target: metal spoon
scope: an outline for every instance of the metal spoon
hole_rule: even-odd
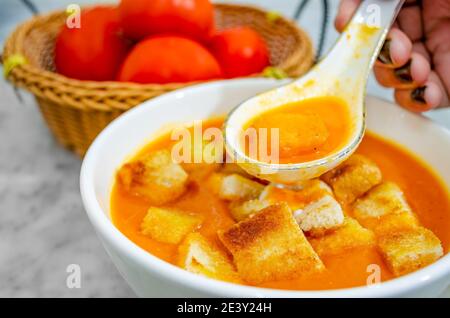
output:
[[[364,0],[360,6],[349,24],[327,56],[303,77],[289,84],[261,94],[250,99],[237,106],[228,116],[224,126],[226,149],[236,162],[252,175],[278,184],[292,186],[301,185],[302,181],[317,177],[334,168],[344,161],[356,150],[362,139],[365,131],[365,106],[364,102],[366,85],[370,71],[373,66],[382,47],[391,26],[395,20],[405,0]],[[314,161],[292,164],[276,164],[263,162],[247,156],[241,144],[241,139],[243,128],[251,119],[269,110],[306,99],[324,96],[331,96],[338,97],[345,101],[349,106],[351,121],[351,134],[344,146],[325,157]]]

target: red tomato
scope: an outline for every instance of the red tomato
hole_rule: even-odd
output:
[[[128,37],[137,40],[159,33],[175,33],[202,41],[208,39],[212,33],[214,25],[214,16],[213,7],[209,0],[121,0],[119,8],[125,32]]]
[[[128,42],[122,38],[121,34],[120,19],[117,9],[108,7],[98,7],[82,11],[80,17],[81,27],[69,29],[66,24],[57,37],[55,47],[55,64],[58,72],[68,77],[83,80],[89,80],[102,81],[114,79],[120,66],[127,54],[129,47]]]
[[[211,50],[221,65],[225,76],[228,78],[244,76],[261,72],[266,67],[269,65],[269,53],[265,42],[257,32],[247,27],[239,27],[220,32],[214,36],[211,42]]]
[[[118,81],[124,81],[142,83],[178,83],[219,78],[223,75],[220,66],[212,54],[200,44],[189,39],[177,36],[156,36],[143,41],[137,44],[126,59],[122,66],[118,76]]]

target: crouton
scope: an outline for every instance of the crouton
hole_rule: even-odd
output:
[[[327,195],[332,195],[332,191],[328,185],[322,181],[317,179],[313,179],[305,182],[301,188],[294,190],[278,188],[278,187],[271,185],[266,186],[264,190],[261,194],[259,200],[267,202],[270,204],[276,204],[282,202],[286,202],[293,212],[294,211],[305,208],[304,207],[308,204],[318,200]]]
[[[213,144],[208,141],[203,140],[199,145],[202,145],[196,147],[192,146],[191,151],[191,156],[190,160],[186,160],[180,163],[181,167],[192,177],[196,179],[201,179],[218,170],[222,167],[223,157],[223,151],[217,152],[217,156],[215,151],[208,151]]]
[[[241,282],[233,264],[227,255],[214,244],[200,234],[198,233],[190,233],[184,240],[178,249],[177,265],[190,272],[212,278],[236,283]]]
[[[302,230],[306,232],[316,233],[316,235],[320,235],[319,233],[335,228],[343,224],[344,220],[344,215],[341,207],[337,201],[330,195],[326,195],[318,200],[306,205],[304,209],[294,211],[294,217]]]
[[[346,204],[349,204],[353,202],[359,197],[368,191],[374,186],[380,183],[382,179],[382,175],[380,170],[377,165],[367,158],[361,155],[353,155],[345,162],[336,168],[323,175],[322,178],[326,183],[332,187],[335,195],[339,202]]]
[[[224,161],[224,152],[222,136],[221,135],[219,140],[215,139],[211,140],[192,138],[190,145],[186,144],[186,140],[183,140],[172,147],[172,152],[177,155],[178,159],[177,160],[186,172],[190,173],[196,171],[205,169],[209,171],[218,170]]]
[[[346,217],[343,224],[334,230],[333,230],[322,237],[316,238],[311,238],[310,242],[314,249],[318,254],[321,257],[328,255],[335,255],[351,249],[370,246],[374,246],[375,242],[375,237],[373,232],[364,228],[354,219]]]
[[[354,216],[358,219],[373,218],[377,218],[389,214],[412,213],[412,211],[407,202],[401,189],[395,184],[391,182],[385,182],[376,186],[355,202],[353,209]]]
[[[377,236],[381,236],[393,232],[401,231],[407,229],[412,229],[420,225],[418,220],[414,214],[410,213],[403,212],[398,214],[389,214],[382,216],[378,218],[367,218],[360,221],[361,225],[367,228],[372,230]]]
[[[249,174],[242,168],[237,164],[235,163],[224,163],[220,171],[221,173],[228,174],[238,174],[244,177],[248,178],[252,178],[253,177]]]
[[[161,205],[177,199],[185,192],[188,178],[188,174],[183,169],[180,165],[172,162],[169,150],[162,150],[143,157],[136,161],[125,164],[118,172],[118,178],[127,190],[136,195],[144,196],[152,205]]]
[[[249,200],[258,198],[264,187],[263,185],[257,182],[248,179],[237,174],[232,174],[223,176],[220,180],[220,186],[218,194],[221,199],[228,200]]]
[[[208,177],[206,181],[206,185],[210,191],[214,194],[218,196],[221,189],[223,179],[226,175],[219,172],[214,172]]]
[[[188,184],[191,186],[190,189],[194,189],[197,188],[192,186],[197,184],[197,187],[202,187],[209,179],[213,174],[220,170],[220,164],[208,164],[204,163],[198,164],[191,163],[193,164],[182,164],[183,169],[189,173]]]
[[[378,245],[386,263],[394,275],[399,276],[412,272],[433,263],[443,255],[443,250],[439,239],[430,231],[422,227],[416,227],[416,228],[393,232],[389,235],[384,235],[378,239]]]
[[[306,239],[303,233],[297,225],[287,204],[284,203],[267,207],[252,217],[234,225],[228,230],[218,232],[220,240],[233,256],[240,277],[249,283],[254,284],[277,280],[292,279],[304,275],[323,270],[324,266],[322,262]]]
[[[198,175],[201,175],[206,176],[214,172],[218,171],[221,167],[222,165],[219,163],[210,163],[212,164],[206,163],[180,163],[181,167],[189,174],[194,173]]]
[[[269,205],[268,203],[263,201],[257,200],[251,200],[247,201],[232,201],[229,206],[231,214],[236,221],[241,221],[256,213],[265,208]]]
[[[150,207],[141,224],[141,231],[143,235],[148,235],[157,241],[165,243],[176,244],[180,243],[185,236],[199,227],[203,221],[202,217],[182,211],[171,209],[165,209],[154,207]]]
[[[402,191],[396,184],[389,182],[384,182],[374,187],[362,197],[356,201],[353,207],[353,216],[365,227],[373,230],[378,235],[392,231],[397,231],[406,228],[411,228],[419,225],[416,217],[407,202]]]

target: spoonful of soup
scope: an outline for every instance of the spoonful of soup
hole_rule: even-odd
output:
[[[317,177],[334,168],[347,159],[356,149],[362,140],[365,129],[365,89],[369,73],[382,47],[388,32],[405,0],[365,0],[361,5],[335,45],[328,54],[304,76],[286,85],[251,98],[238,106],[230,113],[225,123],[225,139],[227,150],[234,160],[250,174],[277,184],[292,186],[301,185],[302,181]]]

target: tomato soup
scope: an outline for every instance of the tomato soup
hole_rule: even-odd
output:
[[[322,97],[309,99],[296,103],[286,105],[264,113],[251,120],[244,128],[244,132],[247,133],[249,128],[255,130],[257,138],[246,141],[246,145],[243,145],[248,156],[252,143],[261,142],[259,138],[266,138],[261,134],[265,129],[267,132],[268,145],[269,147],[268,152],[272,153],[276,146],[279,150],[279,163],[299,163],[316,160],[322,158],[343,146],[350,136],[351,125],[348,107],[344,101],[336,97]],[[277,129],[278,135],[278,142],[273,143],[273,129]],[[252,158],[257,156],[249,154]],[[256,159],[265,160],[261,158],[253,158]]]
[[[448,252],[450,244],[450,205],[449,194],[440,179],[420,160],[403,148],[376,135],[368,132],[357,152],[369,158],[378,165],[385,179],[396,183],[404,192],[407,200],[422,224],[434,233],[441,241],[444,251]],[[393,274],[385,263],[376,246],[371,246],[349,250],[335,255],[320,257],[326,270],[303,277],[285,280],[269,281],[254,285],[263,287],[292,290],[318,290],[344,288],[366,285],[369,279],[368,268],[374,264],[378,266],[381,282],[395,278]],[[211,191],[207,184],[208,177],[212,170],[204,168],[189,172],[189,181],[186,191],[183,195],[164,206],[193,212],[204,220],[198,231],[201,235],[214,242],[226,253],[225,248],[218,240],[217,232],[233,226],[236,222],[230,213],[229,205]],[[113,187],[111,197],[111,218],[116,227],[128,238],[143,249],[168,263],[177,264],[178,244],[162,243],[142,233],[141,223],[151,205],[147,200],[128,191],[120,182],[116,182]],[[347,134],[347,123],[339,125],[337,120],[330,118],[346,119],[345,107],[338,102],[327,99],[313,101],[329,132],[329,139],[318,147],[318,153],[295,153],[291,159],[285,157],[285,161],[294,161],[309,160],[338,147]],[[161,149],[170,149],[174,143],[170,139],[170,135],[166,135],[149,144],[136,155],[136,159]],[[221,127],[222,119],[209,120],[204,127]],[[298,104],[286,107],[286,112],[298,113]],[[345,215],[352,216],[352,208],[344,207]],[[335,139],[331,136],[336,132],[340,137]]]

